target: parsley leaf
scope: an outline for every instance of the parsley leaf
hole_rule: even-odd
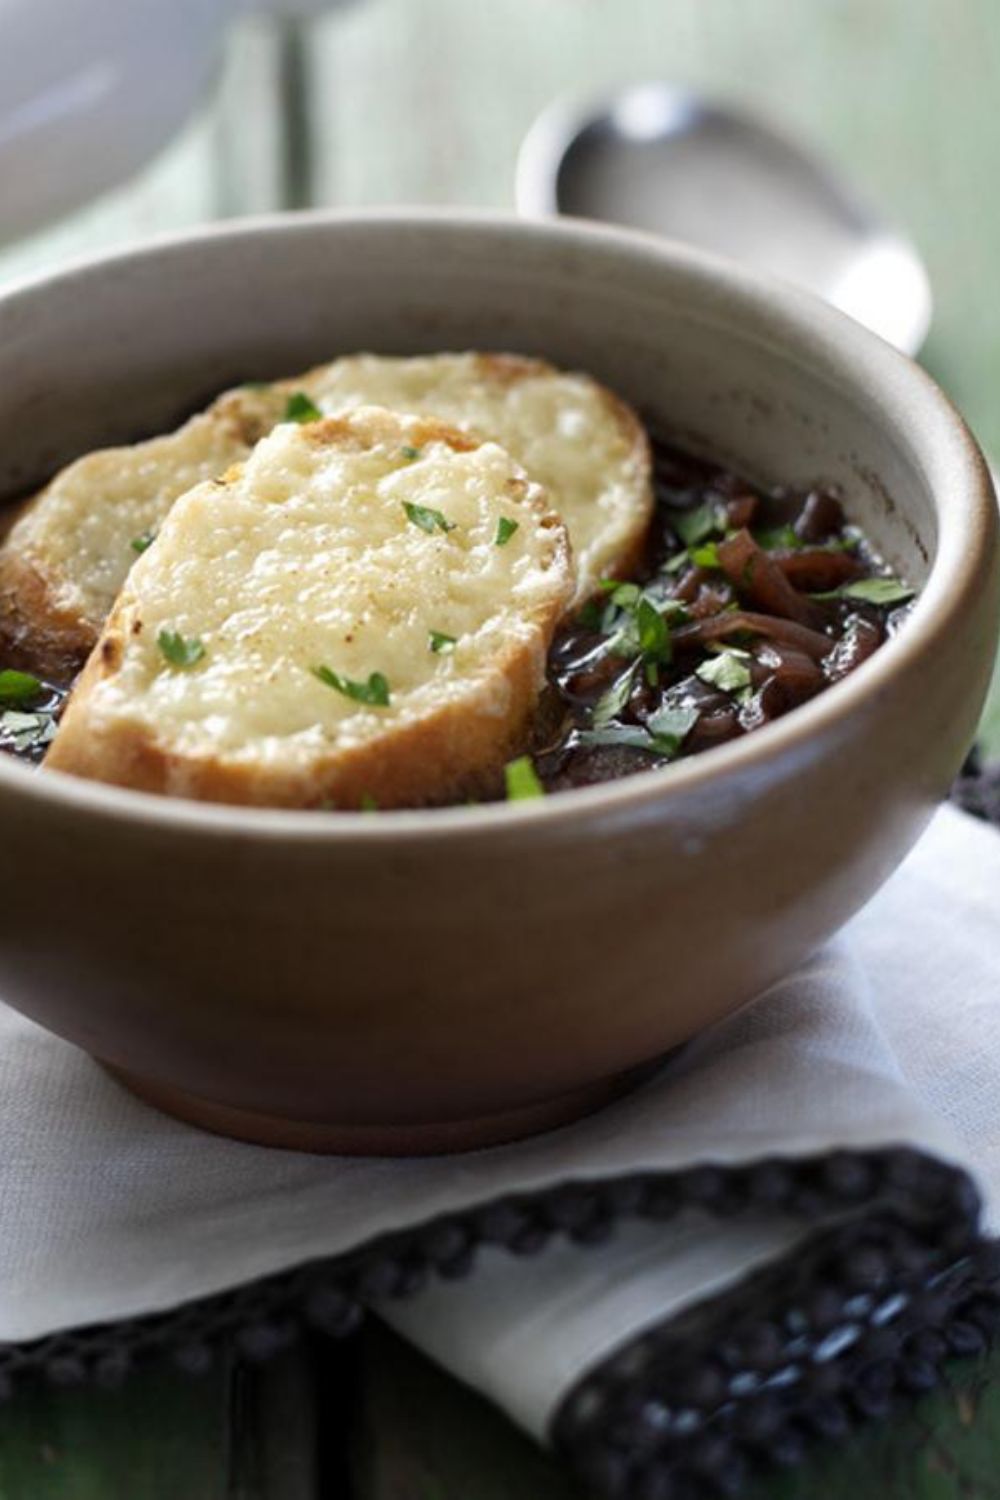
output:
[[[667,574],[675,574],[681,572],[683,568],[690,565],[690,557],[689,550],[685,548],[672,556],[663,566],[662,571]]]
[[[718,544],[711,541],[691,549],[689,554],[691,563],[695,566],[706,569],[717,569],[721,566],[718,553]]]
[[[578,742],[583,745],[595,746],[633,748],[655,753],[654,738],[644,726],[612,723],[605,727],[580,731],[578,735]]]
[[[646,726],[612,723],[579,732],[578,739],[581,745],[635,748],[670,759],[678,754],[684,739],[699,718],[697,709],[674,708],[669,706],[660,709],[649,718]]]
[[[669,610],[661,611],[647,595],[639,592],[637,604],[625,606],[626,619],[609,645],[609,649],[614,655],[627,656],[639,655],[646,663],[669,662],[672,656],[670,630],[666,616]]]
[[[659,753],[669,755],[676,755],[680,749],[683,741],[698,721],[699,712],[696,708],[665,705],[649,716],[647,724]]]
[[[495,539],[495,545],[501,547],[505,545],[519,528],[519,523],[507,517],[499,517]]]
[[[777,527],[758,529],[753,532],[753,536],[758,545],[765,550],[789,550],[801,548],[802,544],[801,539],[790,524]]]
[[[696,675],[702,682],[730,693],[737,693],[751,686],[751,672],[744,654],[726,650],[704,662],[696,668]]]
[[[615,720],[627,704],[632,694],[637,673],[638,663],[634,663],[600,698],[595,705],[592,715],[592,724],[594,728],[603,728]]]
[[[364,793],[360,800],[360,811],[367,813],[378,812],[378,802],[372,794],[368,793]]]
[[[355,681],[342,676],[326,666],[318,665],[311,668],[313,675],[320,681],[354,701],[372,706],[387,707],[390,703],[390,690],[388,682],[384,675],[373,671],[365,682]]]
[[[692,510],[671,512],[670,519],[671,525],[686,547],[690,549],[705,541],[715,532],[721,531],[722,527],[716,505],[709,502],[705,502]]]
[[[41,681],[31,674],[11,669],[0,670],[0,703],[11,705],[25,703],[38,696],[44,690]]]
[[[856,580],[828,593],[814,595],[815,598],[856,600],[882,606],[905,602],[914,596],[916,590],[895,578],[887,576],[875,576]]]
[[[421,453],[421,449],[411,445],[404,445],[401,450],[402,456],[410,462],[414,461],[420,457]]]
[[[10,709],[0,714],[0,737],[16,752],[22,754],[42,748],[52,740],[56,732],[56,718],[51,712],[26,712]]]
[[[429,630],[429,645],[432,652],[438,654],[450,651],[457,643],[457,638],[440,631]]]
[[[287,401],[284,414],[284,421],[305,424],[323,419],[323,413],[305,392],[300,391],[290,395]]]
[[[156,531],[149,530],[133,538],[130,543],[131,549],[136,553],[140,555],[146,551],[152,544],[156,537]]]
[[[507,800],[512,801],[533,799],[544,796],[544,788],[539,779],[533,763],[529,756],[522,756],[505,765],[505,779]]]
[[[206,656],[206,648],[199,638],[187,639],[177,632],[161,630],[157,638],[157,643],[164,658],[173,666],[180,669],[188,669],[196,664]]]
[[[438,510],[403,501],[403,508],[409,521],[431,535],[437,530],[446,533],[455,528],[455,523],[451,522]]]

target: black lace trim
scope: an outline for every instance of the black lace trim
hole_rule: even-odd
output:
[[[781,1212],[809,1222],[820,1216],[869,1213],[876,1203],[906,1222],[926,1226],[938,1245],[963,1250],[973,1241],[979,1206],[972,1181],[961,1171],[902,1147],[861,1154],[840,1153],[796,1162],[770,1158],[738,1170],[701,1166],[672,1174],[643,1173],[604,1182],[573,1181],[529,1194],[509,1196],[381,1238],[347,1255],[315,1261],[164,1313],[69,1330],[28,1343],[0,1345],[0,1395],[10,1395],[23,1378],[41,1375],[54,1385],[69,1385],[93,1378],[106,1385],[121,1380],[135,1361],[167,1355],[181,1368],[196,1374],[208,1368],[221,1341],[232,1339],[239,1352],[250,1360],[266,1359],[286,1347],[307,1326],[339,1338],[356,1330],[369,1300],[410,1296],[430,1278],[459,1279],[472,1271],[478,1249],[490,1244],[522,1257],[537,1254],[555,1237],[593,1246],[609,1238],[617,1221],[628,1216],[663,1223],[692,1208],[726,1219],[747,1212]]]
[[[806,1225],[836,1214],[837,1228],[813,1237],[789,1258],[637,1338],[585,1376],[562,1402],[552,1425],[553,1442],[585,1481],[616,1500],[692,1500],[699,1495],[734,1495],[746,1476],[766,1463],[793,1464],[813,1437],[838,1437],[859,1421],[885,1412],[897,1393],[929,1389],[948,1355],[977,1351],[1000,1329],[1000,1249],[977,1239],[978,1198],[967,1175],[907,1147],[860,1153],[840,1152],[805,1161],[767,1160],[742,1168],[699,1166],[674,1174],[637,1174],[607,1182],[572,1181],[532,1194],[514,1195],[377,1240],[345,1256],[323,1259],[160,1314],[71,1330],[28,1343],[0,1345],[0,1398],[41,1379],[57,1387],[89,1382],[120,1384],[135,1363],[164,1358],[194,1375],[207,1369],[223,1343],[253,1362],[277,1354],[309,1327],[342,1338],[358,1328],[370,1299],[411,1295],[431,1277],[457,1279],[472,1271],[478,1249],[489,1244],[526,1257],[538,1253],[556,1236],[587,1245],[601,1244],[625,1216],[663,1222],[693,1208],[721,1218],[762,1210],[796,1216]],[[957,802],[1000,825],[1000,777],[970,762],[955,789]]]

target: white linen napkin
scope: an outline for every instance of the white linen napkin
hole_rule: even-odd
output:
[[[291,1319],[304,1309],[330,1326],[350,1326],[353,1300],[366,1297],[403,1333],[542,1439],[550,1438],[594,1371],[612,1361],[622,1384],[622,1350],[741,1286],[752,1272],[788,1263],[868,1215],[927,1217],[945,1260],[966,1254],[977,1207],[961,1169],[972,1174],[984,1199],[987,1228],[1000,1226],[1000,835],[947,807],[888,885],[839,938],[796,974],[687,1048],[633,1094],[582,1123],[524,1142],[457,1157],[394,1161],[297,1155],[226,1141],[161,1116],[123,1091],[81,1053],[0,1006],[0,1346],[0,1377],[69,1353],[84,1364],[114,1348],[141,1352],[233,1326],[262,1306]],[[925,1171],[926,1181],[897,1195],[892,1182]],[[426,1265],[444,1277],[411,1292]],[[249,1285],[243,1299],[201,1301]]]

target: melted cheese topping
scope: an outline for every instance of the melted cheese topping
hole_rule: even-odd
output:
[[[428,414],[503,445],[546,490],[570,532],[577,564],[579,598],[593,592],[602,577],[612,575],[646,530],[652,511],[650,462],[645,440],[631,413],[588,376],[559,371],[542,362],[514,357],[464,353],[405,358],[364,354],[341,358],[285,386],[304,390],[324,412],[335,413],[367,402],[401,411]]]
[[[52,602],[98,632],[137,557],[133,541],[159,529],[174,502],[195,484],[217,476],[246,456],[254,442],[282,419],[289,394],[302,389],[328,414],[370,404],[432,416],[499,443],[543,486],[568,528],[576,556],[579,599],[631,557],[645,532],[653,508],[647,441],[636,420],[605,390],[586,376],[561,372],[539,361],[465,353],[402,358],[361,355],[342,358],[296,379],[229,392],[172,434],[126,447],[98,451],[81,458],[56,475],[13,528],[3,550],[34,563],[51,590]]]
[[[158,527],[178,496],[199,483],[215,477],[248,454],[248,446],[234,425],[213,415],[200,415],[174,433],[133,445],[97,451],[82,458],[61,471],[12,529],[6,545],[11,551],[38,561],[45,576],[52,582],[58,607],[74,610],[99,629],[138,554],[132,543]]]
[[[419,439],[420,424],[370,409],[339,422],[277,428],[224,483],[201,484],[176,503],[154,544],[135,566],[112,621],[123,640],[123,659],[115,671],[94,685],[87,711],[96,732],[113,720],[141,726],[174,754],[305,766],[328,751],[366,744],[405,724],[476,695],[478,712],[488,684],[487,710],[502,718],[507,708],[506,682],[498,666],[511,648],[526,644],[535,652],[540,685],[548,632],[574,585],[563,531],[514,461],[495,443],[457,452],[446,440],[428,441],[413,458],[408,444]],[[316,679],[318,665],[358,684],[380,672],[390,684],[389,706],[365,705]],[[188,669],[169,665],[157,640],[163,630],[202,642],[204,657]],[[456,638],[453,650],[431,651],[431,631]],[[505,546],[495,541],[502,516],[518,524]],[[405,507],[420,507],[426,530]],[[440,513],[449,529],[441,529],[429,512]]]

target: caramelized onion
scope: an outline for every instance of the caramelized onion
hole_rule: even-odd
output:
[[[744,528],[717,545],[719,563],[738,591],[760,610],[793,620],[804,626],[816,628],[822,625],[822,616],[817,607],[790,583],[774,558],[759,546]]]
[[[673,644],[677,650],[689,649],[744,632],[769,638],[783,643],[817,660],[821,660],[831,652],[834,644],[829,637],[816,630],[788,619],[744,610],[726,611],[708,619],[682,626],[673,632]]]
[[[828,550],[823,548],[809,548],[798,551],[790,551],[774,555],[774,560],[784,575],[795,588],[811,592],[825,592],[832,591],[862,575],[865,570],[859,560],[849,552]]]

